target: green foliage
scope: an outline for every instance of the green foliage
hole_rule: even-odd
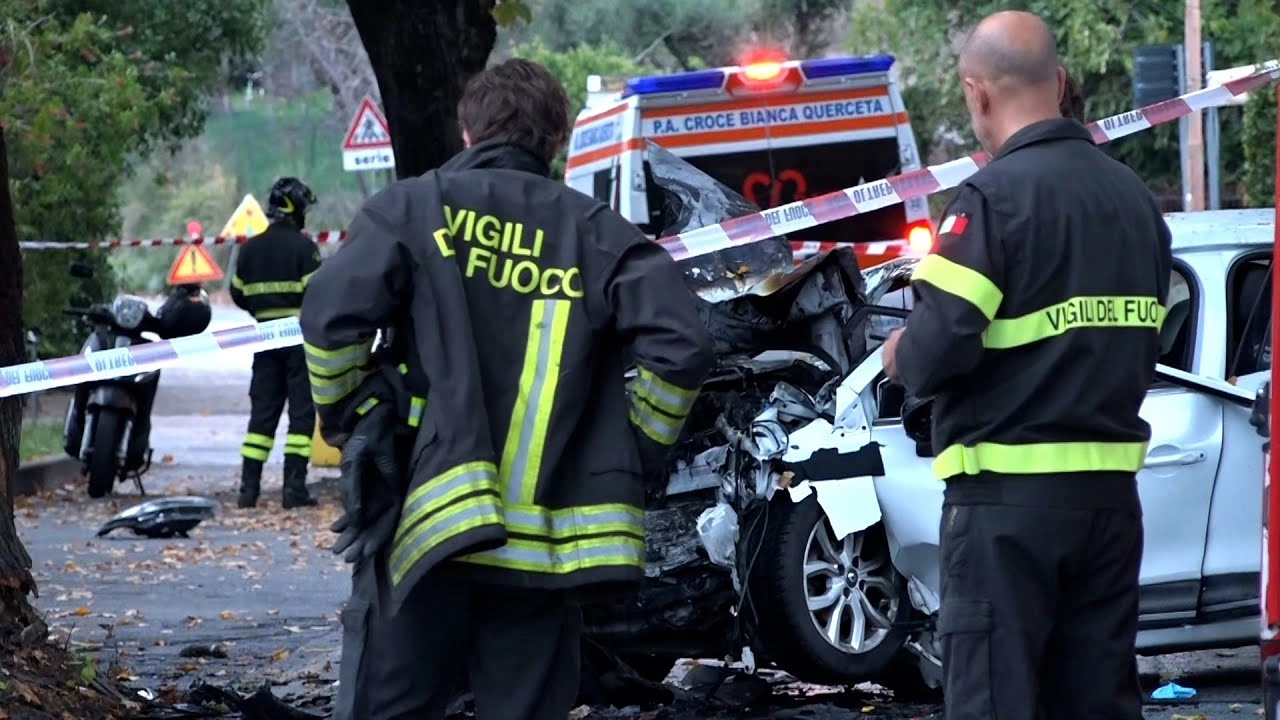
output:
[[[855,10],[851,22],[850,48],[859,55],[886,51],[898,56],[904,95],[924,155],[935,161],[975,150],[955,69],[956,55],[967,24],[1000,9],[1027,9],[1041,14],[1055,28],[1063,63],[1081,84],[1087,101],[1087,117],[1096,120],[1131,108],[1131,51],[1137,45],[1181,41],[1183,20],[1183,5],[1155,0],[1034,0],[1010,3],[997,0],[955,0],[947,4],[928,0],[886,0],[882,8],[868,3]],[[1215,65],[1221,67],[1252,63],[1275,56],[1275,48],[1268,44],[1280,31],[1280,11],[1268,0],[1230,0],[1203,5],[1205,38],[1215,40]],[[1176,124],[1170,124],[1112,143],[1106,149],[1145,178],[1156,192],[1176,193],[1180,182]],[[1242,161],[1237,122],[1230,111],[1223,111],[1223,179],[1235,177]],[[957,144],[950,139],[957,131],[964,138]]]
[[[738,55],[742,40],[750,29],[750,21],[739,0],[638,0],[627,2],[615,0],[546,0],[534,16],[529,30],[554,50],[563,51],[582,44],[601,47],[614,46],[621,53],[641,61],[660,48],[671,58],[671,69],[692,69],[704,61],[713,65],[733,64]]]
[[[511,27],[521,22],[528,23],[532,21],[532,10],[524,0],[501,0],[494,8],[492,12],[495,22],[501,27]]]
[[[1277,122],[1277,89],[1270,88],[1252,93],[1245,107],[1242,135],[1244,150],[1244,191],[1246,204],[1250,207],[1271,207],[1275,201]]]
[[[37,352],[44,358],[65,356],[77,353],[90,328],[83,320],[62,314],[63,308],[84,306],[107,299],[115,290],[116,280],[108,259],[110,251],[58,250],[23,251],[22,255],[26,285],[24,295],[24,322],[29,327],[39,329],[41,337]],[[69,265],[75,261],[84,262],[94,268],[94,278],[83,281],[71,278],[68,273]]]
[[[38,459],[62,454],[62,422],[44,420],[38,421],[24,422],[21,433],[19,459],[24,463]]]
[[[99,240],[116,234],[120,227],[118,188],[130,175],[137,155],[163,143],[174,143],[199,131],[205,111],[204,93],[223,76],[223,57],[235,58],[255,52],[264,36],[258,20],[266,0],[191,0],[178,4],[157,0],[0,0],[0,118],[4,119],[9,145],[10,172],[19,239],[58,241]],[[70,354],[79,349],[75,326],[59,312],[73,300],[102,300],[115,289],[115,280],[103,257],[94,258],[98,273],[94,283],[81,286],[66,279],[69,253],[60,251],[24,252],[27,302],[24,321],[46,333],[41,354]]]
[[[575,114],[585,106],[587,97],[587,77],[594,74],[609,77],[628,77],[643,74],[653,69],[636,62],[613,45],[596,46],[578,45],[566,51],[555,51],[540,40],[513,48],[513,55],[535,61],[547,68],[561,83],[569,97],[571,110]],[[565,154],[563,150],[553,165],[553,178],[558,179],[563,177]]]
[[[125,56],[138,67],[138,79],[158,121],[139,127],[138,150],[148,149],[157,143],[179,141],[198,135],[204,122],[206,91],[226,80],[224,62],[235,63],[254,58],[267,37],[270,0],[184,0],[177,2],[162,0],[44,0],[54,16],[100,18],[103,25],[118,29],[111,49]]]

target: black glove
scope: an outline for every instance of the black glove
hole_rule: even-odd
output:
[[[339,535],[332,549],[332,553],[343,555],[344,561],[353,563],[374,556],[391,538],[399,520],[400,488],[403,483],[401,462],[397,450],[397,441],[402,424],[389,403],[380,403],[358,422],[342,450],[340,488],[345,512],[329,529]]]

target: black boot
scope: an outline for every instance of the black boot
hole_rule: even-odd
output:
[[[237,505],[241,508],[254,508],[259,497],[263,465],[261,461],[245,458],[243,462],[241,480]]]
[[[317,506],[318,501],[310,496],[306,486],[308,459],[292,455],[286,455],[284,462],[284,471],[282,505],[284,509],[291,509],[297,507]]]

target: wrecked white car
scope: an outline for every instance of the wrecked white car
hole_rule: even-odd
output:
[[[859,274],[850,271],[854,253],[837,250],[746,294],[707,305],[706,316],[720,351],[719,370],[706,386],[673,463],[665,498],[649,508],[649,582],[631,597],[584,608],[592,637],[639,670],[663,675],[675,657],[741,657],[748,665],[770,663],[803,680],[827,685],[877,681],[899,690],[939,684],[941,664],[932,626],[939,606],[938,538],[943,486],[931,474],[927,408],[902,420],[903,391],[884,378],[877,344],[910,310],[907,280],[916,260],[901,259]],[[1256,641],[1260,555],[1261,441],[1249,424],[1249,404],[1269,368],[1271,211],[1252,210],[1170,215],[1176,262],[1162,340],[1161,372],[1142,410],[1154,431],[1139,482],[1146,525],[1139,646],[1143,654],[1252,644]]]

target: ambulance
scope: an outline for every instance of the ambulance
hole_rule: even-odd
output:
[[[567,156],[565,178],[569,185],[604,202],[654,237],[661,196],[656,193],[645,150],[650,140],[765,209],[918,169],[922,163],[899,89],[890,73],[895,58],[888,55],[787,61],[759,55],[743,65],[665,75],[633,78],[607,90],[599,75],[588,78],[588,104],[576,119]],[[841,244],[852,242],[864,268],[904,255],[927,253],[935,237],[925,199],[918,199],[789,234],[796,262]]]

